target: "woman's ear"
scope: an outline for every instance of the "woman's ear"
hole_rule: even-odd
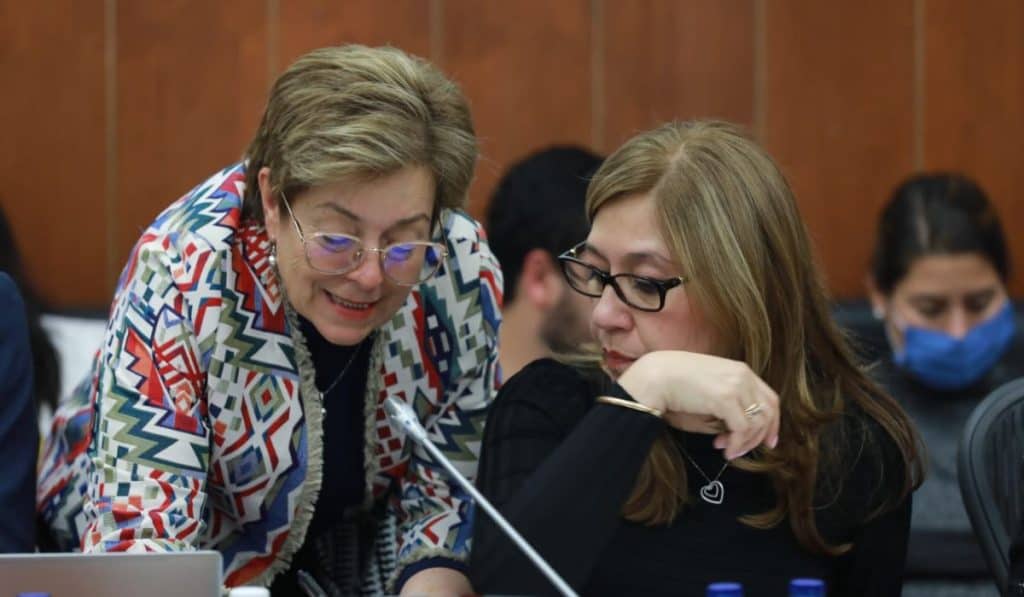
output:
[[[279,203],[272,188],[270,177],[270,169],[267,167],[261,167],[258,173],[258,182],[265,227],[269,238],[272,242],[276,242],[280,221],[280,214]]]
[[[517,295],[525,298],[537,309],[543,312],[550,310],[561,301],[562,295],[566,290],[558,267],[548,252],[538,247],[529,251],[524,258],[521,271]]]
[[[865,279],[865,284],[872,309],[872,313],[875,319],[882,320],[886,319],[888,301],[886,297],[878,288],[873,277],[869,274]]]

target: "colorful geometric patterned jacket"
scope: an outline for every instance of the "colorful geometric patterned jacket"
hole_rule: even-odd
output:
[[[36,506],[60,544],[85,551],[159,551],[214,548],[223,554],[225,586],[269,583],[303,543],[319,492],[322,462],[321,411],[312,362],[295,317],[268,262],[269,241],[263,227],[240,219],[246,167],[241,163],[216,174],[165,210],[139,239],[119,280],[107,332],[90,376],[59,410],[41,462]],[[365,397],[365,510],[382,504],[394,532],[391,579],[408,563],[440,555],[464,561],[472,531],[472,501],[423,449],[390,426],[382,406],[385,397],[396,396],[415,407],[433,442],[470,478],[474,477],[485,414],[498,385],[497,344],[502,283],[500,271],[478,224],[460,211],[444,211],[441,234],[450,256],[436,276],[414,288],[403,307],[375,334]]]

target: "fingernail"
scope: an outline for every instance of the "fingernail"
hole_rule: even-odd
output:
[[[714,440],[713,444],[715,448],[720,450],[724,448],[727,442],[721,437],[716,437]]]
[[[773,449],[777,446],[778,442],[778,435],[775,435],[770,441],[770,447]]]

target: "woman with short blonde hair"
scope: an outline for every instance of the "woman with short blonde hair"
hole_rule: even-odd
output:
[[[343,47],[318,49],[297,59],[276,81],[257,132],[242,161],[210,177],[161,213],[136,244],[116,290],[106,341],[94,365],[92,380],[58,412],[46,453],[36,502],[60,545],[92,552],[216,549],[223,555],[225,586],[266,585],[277,595],[325,591],[330,594],[419,593],[455,594],[471,591],[465,574],[472,515],[471,501],[425,450],[412,446],[384,415],[384,400],[393,396],[412,405],[438,447],[470,477],[475,473],[479,433],[497,384],[497,346],[501,277],[478,224],[461,211],[478,152],[467,102],[457,87],[432,65],[393,48]]]

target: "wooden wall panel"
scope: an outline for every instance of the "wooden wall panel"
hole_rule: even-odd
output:
[[[282,71],[297,57],[312,49],[325,46],[357,43],[374,46],[391,45],[413,54],[429,59],[431,50],[431,3],[423,0],[390,0],[384,3],[377,0],[347,0],[343,2],[328,0],[288,0],[280,3],[279,35],[280,42],[276,65],[278,71]]]
[[[442,68],[460,84],[470,100],[482,152],[482,157],[470,195],[470,211],[479,218],[493,187],[506,165],[546,145],[568,143],[591,145],[591,17],[589,0],[498,2],[481,3],[474,0],[446,0],[443,4],[443,45],[437,58]]]
[[[106,160],[104,134],[104,2],[60,0],[44,3],[4,0],[0,2],[0,70],[4,77],[4,92],[0,94],[0,181],[0,203],[8,217],[35,289],[56,307],[84,306],[101,307],[109,302],[110,291],[106,249],[108,228],[105,223]]]
[[[127,2],[118,3],[117,137],[118,141],[118,254],[122,262],[141,232],[163,208],[217,170],[239,159],[258,125],[269,82],[265,4],[243,0],[228,0],[212,3],[201,0],[176,0],[157,3]]]
[[[211,172],[240,157],[258,123],[272,79],[297,56],[314,47],[342,43],[391,44],[432,60],[462,85],[471,102],[483,153],[471,197],[471,212],[480,217],[497,178],[510,163],[541,146],[573,142],[607,152],[635,132],[672,118],[721,117],[752,127],[791,180],[835,295],[860,296],[877,213],[892,187],[916,168],[963,170],[986,186],[1005,219],[1016,264],[1024,264],[1024,243],[1016,242],[1015,223],[1024,217],[1024,167],[1024,7],[1016,0],[982,0],[968,5],[954,0],[867,0],[861,3],[751,0],[586,0],[505,2],[470,0],[262,0],[127,2],[116,0],[52,0],[43,4],[0,0],[0,65],[10,92],[0,96],[0,174],[4,181],[0,202],[12,220],[36,287],[58,307],[105,307],[128,249],[155,214]],[[1017,276],[1011,288],[1018,297],[1024,294],[1024,276]]]
[[[925,44],[924,167],[930,170],[957,170],[975,178],[988,193],[999,211],[1006,229],[1016,275],[1012,275],[1011,288],[1016,296],[1024,295],[1024,241],[1018,232],[1024,219],[1024,3],[986,1],[967,4],[950,0],[929,0],[925,17]]]
[[[871,0],[857,3],[805,2],[765,2],[763,63],[765,70],[763,140],[790,180],[834,294],[840,297],[863,296],[863,285],[874,228],[874,220],[892,185],[910,172],[913,165],[914,100],[913,7],[911,0]]]
[[[691,2],[678,2],[671,0],[640,0],[632,2],[606,2],[601,17],[604,44],[598,61],[603,69],[603,128],[599,145],[604,152],[611,152],[632,135],[666,121],[713,117],[729,120],[749,127],[753,125],[754,71],[754,4],[748,0],[699,0]]]

